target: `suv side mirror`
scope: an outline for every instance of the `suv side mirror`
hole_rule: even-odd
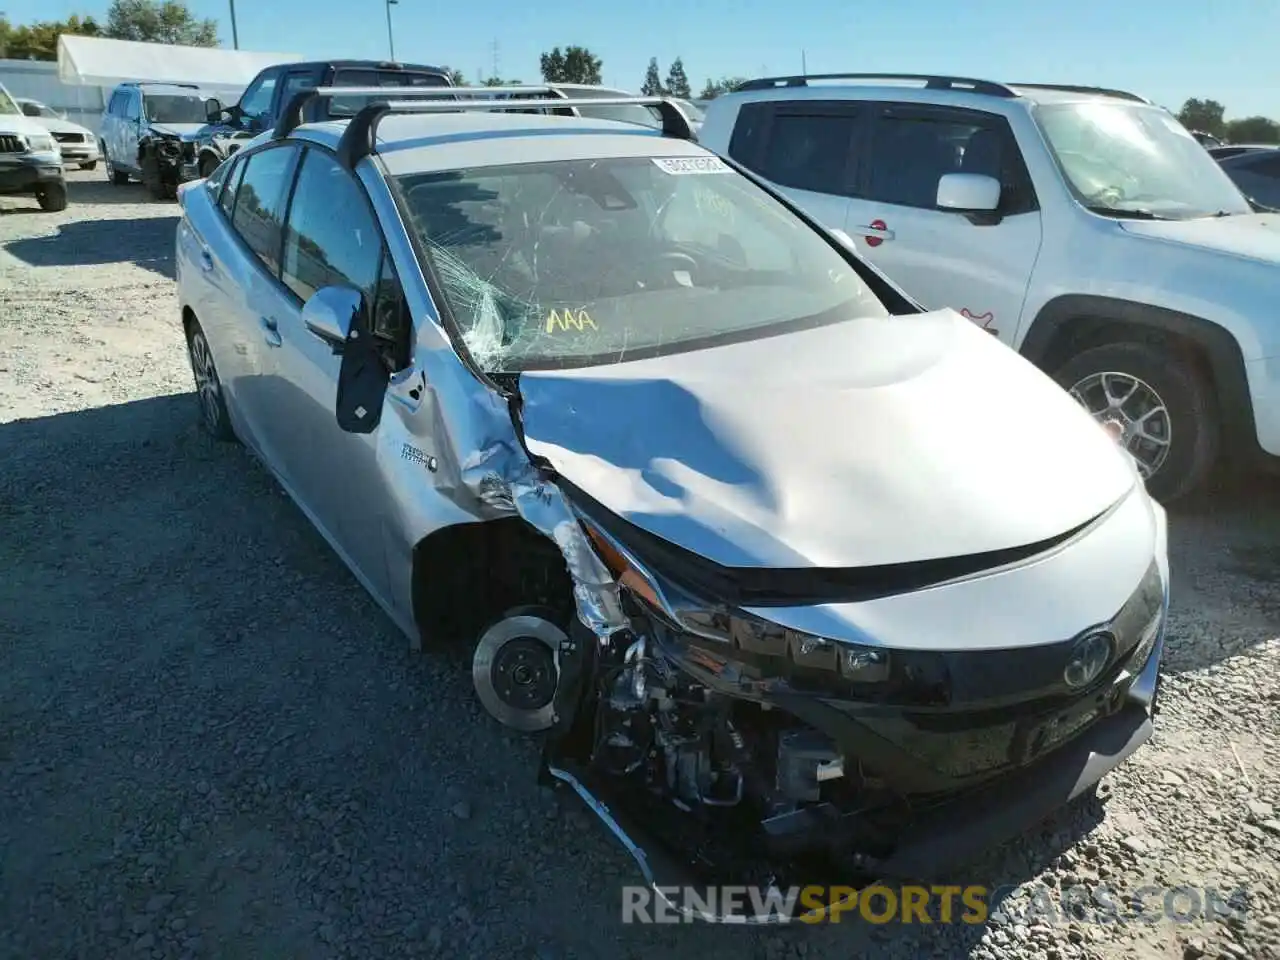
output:
[[[996,178],[980,174],[964,173],[950,173],[942,176],[939,181],[936,199],[937,208],[963,213],[992,213],[998,209],[1000,200],[1001,184]]]
[[[221,121],[225,109],[219,99],[213,98],[205,100],[206,117],[207,123],[217,123]]]

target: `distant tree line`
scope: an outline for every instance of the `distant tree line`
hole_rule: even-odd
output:
[[[216,19],[197,19],[185,4],[176,0],[113,0],[104,25],[91,16],[73,15],[64,20],[41,21],[15,27],[0,14],[0,58],[48,61],[57,60],[57,38],[63,34],[208,47],[218,46],[218,27]]]
[[[1264,116],[1253,116],[1230,120],[1225,119],[1226,106],[1216,100],[1192,98],[1187,100],[1177,114],[1179,121],[1190,130],[1207,133],[1231,143],[1255,143],[1280,144],[1280,123]]]

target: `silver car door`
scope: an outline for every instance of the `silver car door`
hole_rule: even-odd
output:
[[[215,263],[222,259],[230,276],[225,314],[232,328],[228,339],[237,355],[232,362],[238,374],[229,389],[261,459],[289,485],[291,481],[277,445],[284,428],[275,414],[279,384],[275,377],[276,355],[284,343],[278,328],[283,301],[278,279],[283,213],[300,150],[294,143],[273,144],[238,159],[237,164],[245,164],[230,213],[233,237],[228,250],[211,250]]]
[[[309,146],[303,156],[286,219],[281,275],[282,287],[278,329],[284,343],[274,356],[279,384],[274,396],[278,406],[273,415],[284,426],[277,444],[289,474],[315,520],[367,587],[380,596],[386,597],[386,572],[382,526],[378,519],[383,485],[376,460],[376,433],[357,434],[341,431],[335,415],[341,357],[334,352],[334,345],[308,330],[301,317],[304,304],[317,290],[329,286],[349,286],[361,292],[371,313],[376,302],[384,257],[382,236],[363,188],[323,147]]]

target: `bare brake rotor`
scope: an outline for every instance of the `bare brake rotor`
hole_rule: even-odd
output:
[[[491,715],[505,725],[523,732],[537,732],[550,728],[554,722],[554,699],[560,676],[559,650],[569,639],[561,628],[549,620],[533,615],[508,616],[489,627],[480,637],[474,653],[472,669],[473,684],[480,701]]]

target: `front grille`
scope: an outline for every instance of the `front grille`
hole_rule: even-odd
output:
[[[62,143],[82,143],[86,141],[84,135],[77,133],[62,133],[56,132],[52,134],[56,141]]]
[[[28,151],[25,143],[22,138],[14,135],[0,134],[0,153],[24,153]]]

